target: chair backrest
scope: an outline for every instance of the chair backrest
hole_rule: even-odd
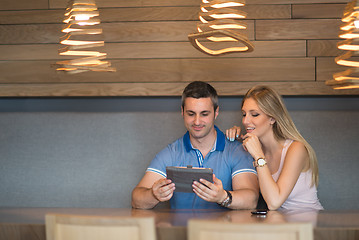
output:
[[[247,223],[239,223],[225,222],[191,219],[188,224],[188,240],[260,240],[313,240],[313,227],[311,223]]]
[[[49,240],[156,240],[156,235],[155,222],[153,217],[121,217],[99,216],[83,216],[75,215],[53,214],[48,214],[45,216],[46,226],[46,239]]]

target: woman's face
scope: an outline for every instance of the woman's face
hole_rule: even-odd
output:
[[[268,131],[272,131],[272,125],[275,121],[275,120],[267,115],[262,111],[261,111],[256,102],[253,98],[249,98],[244,101],[244,103],[242,109],[242,116],[243,114],[242,122],[247,133],[252,133],[258,137],[259,138],[265,135]]]

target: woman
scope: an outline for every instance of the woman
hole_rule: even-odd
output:
[[[241,136],[244,148],[252,155],[257,172],[261,193],[267,204],[269,210],[275,210],[279,208],[292,210],[299,209],[310,209],[319,210],[324,209],[317,198],[318,170],[317,159],[314,151],[297,130],[282,100],[280,95],[270,88],[265,86],[255,86],[248,91],[244,97],[242,103],[242,113],[243,115],[242,122],[247,134]],[[227,138],[233,140],[240,137],[240,127],[234,127],[226,131]]]

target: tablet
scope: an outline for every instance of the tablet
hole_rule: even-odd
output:
[[[173,180],[171,181],[175,183],[175,191],[180,192],[193,192],[193,190],[192,185],[193,181],[199,181],[200,178],[205,179],[208,181],[213,182],[213,170],[210,168],[192,168],[191,166],[185,167],[176,167],[170,166],[172,167],[166,167],[166,170],[167,178]]]

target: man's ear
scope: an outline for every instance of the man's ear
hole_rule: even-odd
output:
[[[219,105],[215,111],[215,119],[216,119],[219,113]]]
[[[184,114],[184,110],[182,106],[181,107],[181,112],[182,118]]]

